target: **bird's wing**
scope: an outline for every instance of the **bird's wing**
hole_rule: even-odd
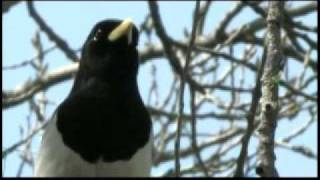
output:
[[[57,117],[56,112],[48,125],[45,133],[43,137],[40,149],[37,158],[35,162],[35,173],[34,173],[36,177],[70,177],[74,176],[79,177],[84,176],[82,177],[95,176],[95,166],[87,162],[82,160],[79,155],[74,152],[63,143],[61,135],[58,131],[56,125]]]

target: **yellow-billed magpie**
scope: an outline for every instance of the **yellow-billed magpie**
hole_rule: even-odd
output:
[[[46,177],[96,177],[129,176],[149,176],[151,167],[152,135],[152,126],[150,117],[139,93],[137,82],[138,64],[138,53],[136,48],[139,36],[138,30],[129,18],[122,21],[118,20],[105,20],[96,24],[90,33],[82,49],[81,59],[78,72],[70,93],[64,101],[59,105],[45,131],[35,165],[35,176]]]

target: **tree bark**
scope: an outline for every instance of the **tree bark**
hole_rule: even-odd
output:
[[[269,6],[267,18],[267,52],[266,63],[264,68],[264,72],[261,80],[262,82],[262,97],[260,102],[262,111],[260,116],[261,120],[258,130],[259,136],[259,143],[257,160],[258,160],[256,171],[257,174],[263,177],[278,177],[277,171],[275,167],[275,163],[276,157],[274,151],[274,142],[275,132],[277,124],[277,118],[279,109],[278,104],[278,83],[280,79],[280,67],[283,62],[281,46],[281,35],[282,17],[284,2],[280,1],[269,1]]]

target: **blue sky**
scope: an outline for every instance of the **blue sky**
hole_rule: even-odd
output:
[[[46,21],[62,38],[66,40],[73,49],[78,49],[83,43],[94,24],[101,20],[109,18],[115,18],[122,19],[130,16],[138,26],[143,21],[148,11],[148,7],[147,3],[142,1],[136,2],[127,2],[36,2],[35,7],[41,15]],[[35,56],[35,51],[31,43],[31,38],[38,27],[28,14],[25,2],[19,4],[2,16],[2,52],[3,66],[15,64]],[[160,2],[160,12],[168,34],[176,39],[183,38],[183,28],[187,27],[190,32],[191,25],[191,17],[195,2],[188,2]],[[281,176],[317,176],[317,162],[304,157],[290,151],[278,148],[276,151],[277,157],[276,164]],[[26,102],[21,105],[2,111],[3,138],[2,139],[3,144],[2,149],[8,147],[20,139],[19,126],[25,126],[27,122],[26,119],[30,108]],[[28,67],[13,71],[3,71],[3,89],[7,90],[13,89],[20,83],[30,78],[34,78],[35,73],[33,69]],[[214,2],[210,9],[204,30],[205,34],[211,32],[228,9],[232,8],[235,2]],[[169,85],[173,79],[167,62],[160,59],[153,62],[157,67],[157,80],[159,83],[160,98],[164,98],[169,90]],[[69,80],[49,89],[46,93],[49,98],[55,102],[55,105],[49,105],[46,113],[49,118],[56,107],[68,94],[74,80]],[[140,67],[138,79],[140,91],[145,102],[147,101],[148,90],[150,86],[150,71],[152,63],[148,63]],[[315,122],[308,131],[298,138],[292,141],[293,144],[306,144],[315,152],[317,152],[317,125]],[[46,56],[45,60],[49,65],[49,71],[71,63],[60,51],[56,50]],[[306,120],[306,114],[300,114],[299,118],[293,122],[289,122],[285,120],[279,123],[277,131],[277,137],[281,137],[289,133],[288,130],[295,129]],[[7,157],[3,173],[4,176],[15,176],[20,162],[16,152],[14,154]],[[249,9],[247,7],[231,24],[228,30],[238,27],[242,24],[259,17]],[[218,121],[207,120],[199,122],[199,128],[204,130],[213,131],[217,131],[223,127],[227,127],[225,123]],[[166,163],[152,170],[153,175],[158,175],[167,169],[173,167],[173,163]],[[315,25],[317,14],[313,13],[302,19],[304,23]],[[42,33],[41,35],[43,44],[45,49],[53,46],[53,43],[48,40],[46,36]],[[249,153],[256,149],[257,142],[253,137],[250,144]],[[39,144],[40,137],[38,135],[33,143],[33,152],[37,152],[37,148]],[[31,176],[32,174],[30,167],[24,169],[22,176]],[[138,48],[142,49],[146,38],[143,34],[140,40]],[[190,159],[182,160],[182,167],[187,166],[193,161]],[[290,64],[291,72],[300,72],[301,70]],[[310,89],[313,93],[318,86],[312,85]],[[155,36],[152,36],[152,42],[160,42]],[[240,56],[241,51],[237,50],[234,55]],[[235,149],[232,153],[238,153],[239,149]],[[303,4],[300,2],[293,2],[296,4]],[[31,121],[33,122],[35,117],[32,116]],[[186,95],[186,103],[189,99]]]

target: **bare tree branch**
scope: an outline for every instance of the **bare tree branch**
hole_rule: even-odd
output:
[[[194,44],[195,39],[196,35],[196,29],[199,15],[198,13],[200,5],[200,1],[196,1],[196,5],[194,13],[195,15],[193,20],[192,31],[191,37],[188,49],[187,51],[185,65],[182,71],[182,73],[180,77],[180,83],[179,102],[179,115],[177,119],[177,129],[175,145],[175,153],[176,157],[175,161],[176,171],[176,177],[180,177],[180,145],[181,127],[183,122],[182,115],[184,111],[184,96],[185,82],[187,78],[189,67],[189,66],[191,59],[191,50]]]
[[[22,2],[18,0],[14,1],[3,0],[2,3],[2,14],[7,13],[10,9],[11,8],[16,5],[20,2]]]
[[[268,28],[267,37],[267,50],[266,63],[261,81],[262,81],[261,118],[259,128],[258,130],[259,134],[259,143],[257,159],[258,163],[256,169],[257,174],[263,177],[277,177],[279,176],[274,164],[275,159],[274,148],[274,141],[275,131],[277,124],[278,108],[278,82],[280,78],[280,71],[281,61],[284,61],[282,53],[280,28],[282,27],[282,15],[284,6],[284,2],[280,2],[270,1],[267,19]]]
[[[41,29],[41,30],[45,32],[50,40],[56,43],[57,47],[65,53],[65,54],[70,60],[75,61],[79,61],[79,59],[75,53],[69,46],[66,41],[65,41],[56,34],[47,24],[36,11],[35,9],[32,1],[27,1],[27,5],[30,16],[34,19]]]
[[[252,93],[252,100],[251,104],[250,109],[247,116],[247,130],[242,140],[242,145],[240,153],[237,162],[237,164],[234,176],[237,177],[243,177],[244,175],[244,164],[247,157],[248,146],[249,144],[250,138],[255,129],[254,124],[255,117],[258,104],[259,104],[259,100],[261,96],[261,82],[260,80],[262,76],[264,67],[265,65],[267,51],[267,47],[265,47],[263,53],[261,60],[261,64],[256,78],[256,85],[254,90]]]

